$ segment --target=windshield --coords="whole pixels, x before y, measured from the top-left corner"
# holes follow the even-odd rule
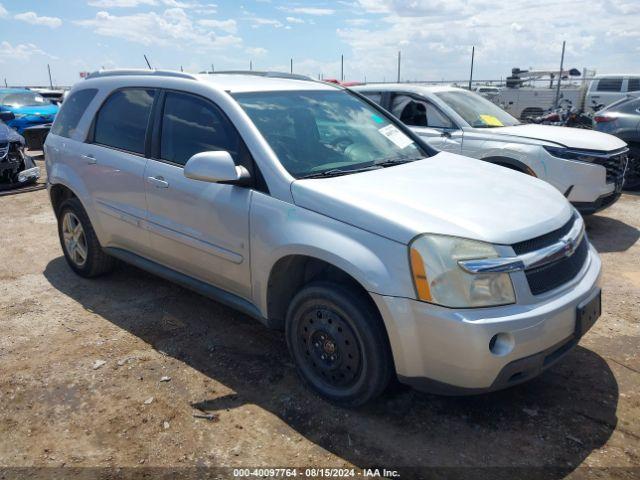
[[[350,93],[342,90],[324,91],[296,91],[239,93],[234,96],[270,145],[282,164],[290,174],[297,178],[327,174],[341,174],[424,158],[427,154],[382,113]]]
[[[18,93],[14,93],[0,94],[0,104],[14,107],[33,106],[38,106],[49,105],[51,102],[35,92],[20,92]]]
[[[468,123],[471,127],[480,128],[485,128],[520,125],[519,121],[493,103],[477,94],[463,90],[455,90],[451,91],[437,92],[434,94],[441,99]]]

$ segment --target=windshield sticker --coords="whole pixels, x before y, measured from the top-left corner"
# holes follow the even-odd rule
[[[412,144],[414,142],[393,124],[390,124],[386,126],[379,129],[378,131],[397,146],[402,149],[403,149]]]
[[[491,115],[479,115],[480,118],[486,125],[500,127],[505,125],[496,117]]]
[[[381,117],[375,114],[372,114],[371,117],[376,123],[383,123],[384,121]]]

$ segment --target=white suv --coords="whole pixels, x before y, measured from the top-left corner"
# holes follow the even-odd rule
[[[479,159],[525,173],[549,182],[568,198],[582,214],[591,214],[610,206],[620,197],[627,163],[627,146],[625,142],[613,136],[589,130],[545,125],[523,124],[488,100],[468,90],[447,86],[430,86],[403,84],[372,84],[353,88],[391,112],[435,148]]]
[[[195,76],[178,72],[117,71],[96,73],[74,87],[60,112],[45,145],[50,197],[58,221],[60,241],[70,268],[88,278],[110,271],[116,259],[124,260],[238,309],[271,327],[285,330],[289,349],[303,380],[324,397],[344,405],[359,405],[382,392],[393,375],[414,386],[435,392],[476,393],[508,387],[532,378],[568,352],[600,315],[600,260],[585,235],[583,220],[560,193],[546,183],[497,166],[445,152],[436,152],[382,108],[343,88],[313,81],[237,74]]]

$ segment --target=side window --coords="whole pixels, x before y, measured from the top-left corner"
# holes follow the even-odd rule
[[[382,104],[382,95],[381,93],[369,92],[358,92],[360,93],[377,104],[380,105]]]
[[[96,116],[94,131],[94,143],[112,147],[139,154],[145,154],[145,138],[148,121],[156,90],[139,88],[130,88],[116,91],[108,98],[99,111]]]
[[[628,81],[628,89],[626,89],[630,92],[640,91],[640,78],[629,78]]]
[[[242,141],[235,129],[217,108],[209,102],[193,95],[170,92],[166,94],[162,118],[160,149],[160,158],[181,165],[185,165],[189,158],[197,153],[208,151],[225,150],[229,152],[238,165]]]
[[[398,117],[404,124],[412,126],[418,126],[434,128],[454,128],[454,123],[439,110],[439,109],[429,102],[418,100],[405,95],[399,95],[394,97],[392,108],[392,113]]]
[[[66,99],[57,115],[53,125],[51,129],[51,133],[68,138],[72,136],[81,118],[89,104],[97,94],[98,89],[85,89],[74,92]]]
[[[610,77],[608,78],[603,78],[599,79],[597,87],[597,91],[602,92],[620,92],[622,88],[622,84],[623,80],[621,77]]]

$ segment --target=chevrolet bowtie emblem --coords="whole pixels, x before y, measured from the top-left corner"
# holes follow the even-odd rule
[[[564,242],[564,248],[563,246],[565,256],[568,257],[572,255],[575,251],[575,241],[571,239],[570,239],[562,241]]]

